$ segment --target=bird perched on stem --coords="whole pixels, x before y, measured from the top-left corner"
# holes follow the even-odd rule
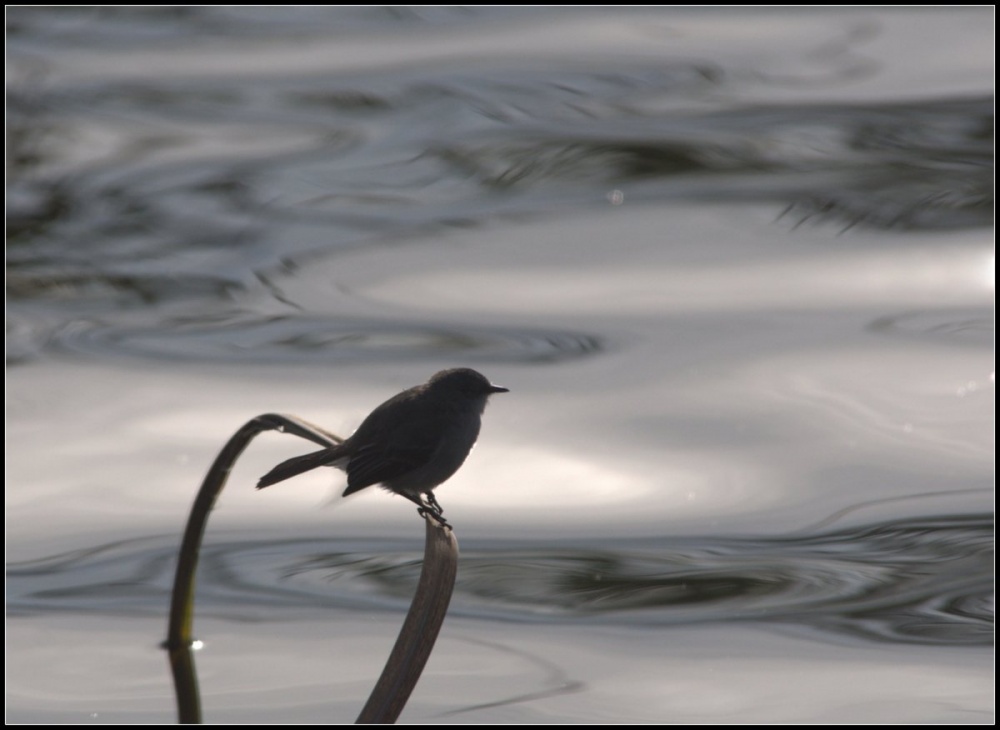
[[[443,511],[432,493],[434,489],[452,476],[462,465],[478,437],[483,413],[490,395],[509,391],[504,387],[494,385],[483,375],[472,369],[458,368],[437,372],[427,383],[405,390],[378,406],[362,423],[353,435],[338,445],[286,460],[262,477],[256,487],[260,489],[321,466],[337,466],[347,473],[348,483],[344,497],[375,484],[417,503],[421,515],[428,513],[444,525]]]

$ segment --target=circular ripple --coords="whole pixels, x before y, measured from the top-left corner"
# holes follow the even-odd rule
[[[868,640],[961,646],[993,645],[993,523],[991,514],[902,520],[813,536],[748,539],[719,538],[630,540],[601,546],[564,544],[523,547],[506,543],[463,550],[451,613],[488,620],[539,622],[596,622],[613,625],[679,625],[739,621],[762,621],[859,636]],[[362,611],[377,609],[405,612],[420,574],[422,554],[416,541],[298,539],[266,542],[246,541],[207,545],[202,549],[198,605],[236,619],[325,614],[332,608]],[[174,561],[175,543],[131,541],[8,567],[8,611],[15,616],[56,610],[118,614],[123,611],[162,613]]]
[[[878,318],[867,325],[870,331],[891,336],[913,338],[918,340],[993,346],[995,330],[995,319],[992,310],[971,308],[946,309],[948,310],[911,312]]]
[[[75,322],[62,328],[52,336],[52,344],[62,349],[97,354],[122,354],[162,360],[189,360],[218,362],[299,363],[303,364],[435,359],[456,356],[466,361],[513,362],[553,362],[590,356],[604,349],[603,338],[583,333],[430,324],[390,323],[373,321],[291,317],[277,317],[262,320],[203,323],[167,322],[154,327],[114,327],[95,322]]]

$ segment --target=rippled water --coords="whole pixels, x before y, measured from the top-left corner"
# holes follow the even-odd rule
[[[849,633],[873,640],[992,647],[992,600],[993,522],[979,515],[927,520],[911,519],[804,537],[760,539],[722,537],[630,539],[626,541],[561,541],[546,545],[504,542],[464,545],[462,569],[450,610],[453,615],[487,620],[547,622],[651,627],[737,621],[801,624],[823,631]],[[422,552],[386,541],[312,539],[216,542],[205,551],[200,604],[205,612],[232,620],[265,620],[276,615],[321,618],[328,609],[406,611],[420,572]],[[137,615],[156,613],[172,581],[176,546],[173,539],[154,538],[125,542],[8,566],[8,614],[21,617],[66,611]]]
[[[615,8],[22,8],[8,8],[7,377],[8,720],[26,722],[171,722],[175,713],[162,641],[175,549],[195,488],[223,441],[246,420],[266,411],[292,412],[346,435],[375,404],[443,367],[470,364],[513,391],[489,406],[479,446],[462,471],[438,492],[462,544],[459,583],[437,650],[403,720],[479,722],[988,722],[992,717],[994,403],[993,20],[990,9],[818,10]],[[212,518],[200,574],[198,634],[209,646],[198,658],[208,721],[327,722],[354,718],[381,667],[418,574],[420,526],[409,504],[378,493],[340,502],[337,477],[319,473],[255,494],[254,479],[301,446],[274,436],[247,450]]]

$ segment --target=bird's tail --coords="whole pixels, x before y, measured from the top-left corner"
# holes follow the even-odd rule
[[[279,464],[258,480],[256,488],[261,489],[321,466],[334,464],[341,456],[336,448],[329,448],[289,459]]]

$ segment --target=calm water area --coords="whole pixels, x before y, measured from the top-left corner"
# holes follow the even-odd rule
[[[992,723],[994,715],[994,9],[852,9],[217,7],[7,8],[6,721],[20,723],[174,723],[177,714],[163,641],[177,546],[198,484],[227,438],[258,413],[291,413],[346,437],[376,404],[446,367],[471,366],[512,391],[491,400],[477,447],[457,475],[436,491],[462,547],[456,589],[438,644],[401,720],[414,723]],[[206,722],[334,723],[354,721],[392,646],[419,572],[425,529],[412,504],[375,488],[343,500],[344,475],[324,468],[258,493],[254,482],[277,462],[313,447],[288,435],[265,434],[244,453],[211,517],[201,560],[195,633]]]

